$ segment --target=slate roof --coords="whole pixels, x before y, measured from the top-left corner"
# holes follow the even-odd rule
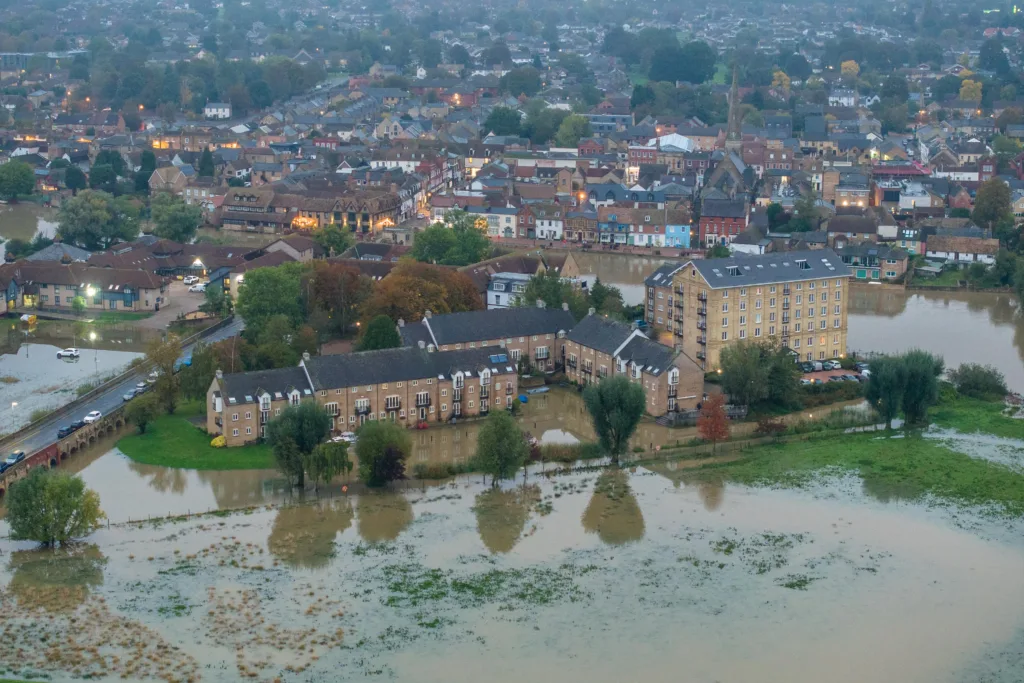
[[[274,400],[282,400],[293,389],[298,389],[304,398],[313,394],[307,377],[301,366],[268,370],[226,374],[218,381],[225,408],[229,408],[233,405],[258,403],[260,393],[269,392]]]
[[[621,359],[642,366],[647,373],[658,376],[670,368],[677,353],[670,347],[637,335],[616,355]]]
[[[592,314],[587,316],[570,331],[566,338],[583,346],[611,355],[623,344],[634,331],[629,325],[601,316]]]
[[[701,217],[715,217],[742,218],[746,216],[748,207],[746,203],[742,200],[722,199],[705,199],[702,204]]]
[[[91,257],[91,252],[75,246],[57,242],[50,245],[41,250],[26,257],[27,261],[61,261],[65,255],[73,261],[86,261]]]
[[[554,334],[560,331],[568,332],[575,323],[571,313],[560,308],[517,307],[519,308],[485,310],[436,315],[422,320],[420,326],[428,328],[432,342],[439,346],[478,341],[483,341],[544,334]],[[400,330],[404,341],[408,338],[414,345],[421,337],[410,331],[416,325],[407,325]]]
[[[515,366],[502,349],[496,347],[442,352],[431,352],[415,347],[403,348],[314,357],[302,363],[308,373],[314,391],[338,388],[443,376],[447,377],[459,371],[475,376],[486,367],[494,374],[515,374]],[[495,360],[500,356],[506,357],[504,361]]]
[[[838,215],[829,221],[827,228],[827,232],[832,233],[861,234],[873,234],[877,233],[877,223],[873,218],[868,216],[848,215]]]
[[[648,287],[660,287],[671,286],[673,275],[683,267],[684,263],[669,263],[661,266],[645,279],[645,285]]]
[[[742,286],[753,286],[803,280],[849,277],[849,269],[832,249],[819,249],[754,255],[738,254],[726,258],[693,260],[693,264],[712,289]]]

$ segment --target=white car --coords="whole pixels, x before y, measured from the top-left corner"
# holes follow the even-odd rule
[[[102,413],[99,411],[90,411],[82,420],[87,424],[95,423],[102,417]]]
[[[199,280],[198,276],[185,276],[182,282],[186,285],[191,285],[198,282]]]
[[[80,356],[80,352],[78,348],[71,347],[63,349],[57,352],[57,358],[60,359],[65,358],[69,358],[78,359]]]
[[[205,292],[206,288],[206,283],[198,283],[192,285],[188,288],[188,292],[193,293],[201,293]]]
[[[357,439],[356,435],[352,432],[346,431],[331,439],[331,441],[337,443],[342,442],[351,444],[355,443]]]

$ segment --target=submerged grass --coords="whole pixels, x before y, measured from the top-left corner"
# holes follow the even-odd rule
[[[181,405],[174,415],[163,415],[148,425],[145,434],[132,433],[119,440],[116,446],[134,461],[144,464],[186,469],[211,470],[272,469],[275,465],[271,448],[266,443],[233,448],[214,448],[209,444],[213,437],[200,430],[187,419],[199,415],[203,403],[190,403]]]
[[[863,479],[866,492],[882,500],[900,499],[917,500],[929,494],[946,501],[969,506],[996,506],[994,512],[1010,516],[1024,516],[1024,476],[999,465],[956,452],[941,443],[912,434],[899,438],[869,433],[845,435],[814,440],[766,445],[756,449],[751,457],[729,463],[704,465],[695,472],[697,478],[723,478],[740,484],[779,486],[800,488],[816,483],[822,474],[849,472],[857,474]]]
[[[989,402],[967,398],[960,398],[942,404],[933,409],[930,415],[934,424],[941,427],[952,428],[964,433],[982,432],[1001,437],[1024,439],[1024,420],[1011,418],[1004,413],[1005,406],[1000,402]]]

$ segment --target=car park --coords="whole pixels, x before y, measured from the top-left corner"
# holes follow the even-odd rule
[[[57,359],[78,359],[80,356],[80,352],[78,348],[70,347],[61,350],[57,352]]]
[[[102,412],[93,410],[89,412],[83,419],[84,424],[88,424],[94,423],[102,418]]]

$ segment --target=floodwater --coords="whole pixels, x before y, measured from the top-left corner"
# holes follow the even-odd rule
[[[88,487],[97,490],[109,519],[115,523],[148,518],[200,513],[253,506],[294,502],[297,496],[277,470],[207,471],[184,470],[136,463],[118,451],[115,437],[101,441],[70,457],[62,466],[81,475]],[[538,438],[542,444],[560,445],[596,441],[589,417],[578,393],[557,388],[544,394],[531,395],[519,418],[523,430]],[[465,464],[475,455],[477,435],[481,422],[472,422],[454,426],[443,426],[409,432],[414,446],[406,468],[411,478],[417,465]],[[658,448],[685,444],[697,435],[696,428],[671,429],[646,421],[639,426],[631,445],[645,449],[645,458]],[[757,426],[751,422],[732,425],[734,435],[749,433]],[[809,414],[798,414],[784,418],[813,420],[826,416],[828,411]],[[341,487],[349,482],[337,480],[327,490],[327,495],[340,494]],[[544,467],[555,468],[557,464],[547,463]],[[7,529],[0,523],[0,534]]]
[[[30,422],[32,411],[57,408],[76,398],[76,388],[87,383],[95,384],[127,367],[132,360],[142,356],[146,342],[156,332],[140,330],[130,325],[91,325],[73,322],[42,321],[31,327],[9,318],[4,323],[0,337],[0,432],[10,432]],[[77,346],[82,354],[77,361],[55,358],[61,348]]]
[[[922,292],[858,285],[852,289],[849,312],[849,350],[857,351],[899,352],[912,348],[921,348],[943,356],[947,369],[969,362],[995,365],[1004,374],[1011,389],[1024,392],[1024,317],[1013,295],[976,292]]]
[[[598,683],[626,681],[723,681],[962,683],[1018,681],[1024,654],[1024,547],[1019,536],[994,540],[959,529],[936,508],[881,502],[825,484],[819,491],[779,491],[688,480],[672,462],[656,466],[537,477],[493,491],[471,476],[440,486],[328,497],[314,504],[101,530],[71,552],[33,552],[26,545],[0,541],[0,626],[6,634],[0,653],[0,673],[24,677],[195,680],[225,681],[390,680],[420,683],[549,680],[555,676]]]
[[[57,213],[55,209],[43,207],[32,203],[17,203],[19,204],[0,205],[0,236],[5,240],[16,238],[29,241],[39,234],[52,238],[55,234],[58,226],[56,220]],[[0,245],[0,256],[7,252]]]
[[[993,364],[1003,372],[1010,387],[1017,391],[1024,391],[1024,318],[1014,296],[1006,293],[960,292],[925,292],[856,284],[850,289],[848,351],[898,352],[913,348],[922,348],[942,355],[950,368],[966,362]],[[668,258],[583,252],[574,254],[589,284],[598,276],[605,283],[620,288],[626,305],[642,304],[644,297],[643,280]]]

